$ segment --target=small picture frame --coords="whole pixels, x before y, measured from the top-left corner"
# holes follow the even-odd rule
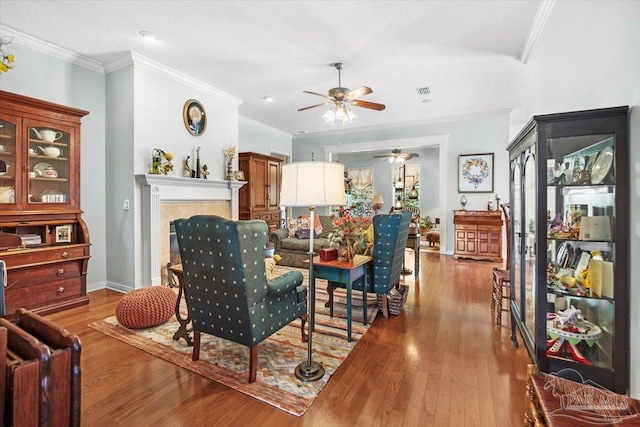
[[[185,127],[190,134],[194,136],[200,136],[205,132],[207,123],[207,117],[203,105],[198,100],[192,99],[188,99],[183,108],[183,119]]]
[[[245,177],[244,175],[244,171],[234,171],[234,176],[235,180],[240,181],[244,181]]]
[[[59,226],[56,226],[55,230],[56,234],[55,233],[56,239],[56,243],[70,243],[71,241],[71,231],[72,233],[71,225],[63,225]]]
[[[481,153],[477,154],[459,155],[458,166],[458,175],[459,193],[489,193],[493,192],[494,178],[494,153]]]

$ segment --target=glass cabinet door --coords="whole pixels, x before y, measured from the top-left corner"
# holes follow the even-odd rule
[[[547,285],[548,305],[547,320],[548,358],[611,370],[614,368],[614,321],[615,317],[614,270],[616,259],[616,246],[614,233],[616,189],[615,134],[600,134],[548,139],[547,210],[549,214],[547,229]]]
[[[16,204],[16,192],[19,188],[16,184],[19,174],[19,170],[15,167],[18,165],[17,160],[18,145],[16,144],[17,119],[6,116],[0,116],[0,205]]]
[[[523,222],[522,226],[523,238],[523,297],[525,309],[524,314],[524,322],[526,329],[530,334],[530,339],[535,343],[536,331],[536,263],[536,227],[537,191],[536,183],[537,179],[535,133],[531,136],[529,148],[523,153],[523,199],[524,205],[522,214]]]
[[[56,127],[41,124],[34,121],[27,121],[27,130],[28,134],[26,152],[28,160],[27,166],[28,182],[28,203],[32,205],[53,204],[70,204],[70,184],[72,180],[75,167],[70,161],[71,155],[71,142],[74,136],[72,128],[66,128],[62,126]],[[32,208],[38,209],[37,205]]]

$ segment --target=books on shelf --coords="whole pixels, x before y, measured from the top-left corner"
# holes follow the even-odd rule
[[[29,234],[20,234],[20,238],[22,239],[22,243],[27,246],[34,245],[42,244],[42,239],[41,235],[37,234],[27,233]]]

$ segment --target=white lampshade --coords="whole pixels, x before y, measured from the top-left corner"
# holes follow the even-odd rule
[[[333,206],[342,206],[346,204],[344,188],[344,165],[340,163],[322,162],[296,162],[282,165],[282,183],[280,197],[280,206],[290,207]]]

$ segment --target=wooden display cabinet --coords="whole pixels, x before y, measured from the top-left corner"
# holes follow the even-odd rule
[[[6,312],[10,314],[18,308],[26,308],[44,314],[88,303],[86,292],[86,274],[90,250],[89,232],[81,216],[80,203],[80,138],[81,118],[89,112],[6,92],[0,91],[0,159],[8,168],[6,173],[0,175],[0,232],[8,233],[0,244],[0,258],[6,262],[8,284],[5,290]],[[9,243],[11,234],[20,235],[21,241]]]
[[[257,219],[265,221],[269,228],[269,234],[277,229],[281,228],[279,200],[281,184],[281,159],[252,152],[239,153],[239,170],[243,172],[248,185],[239,188],[239,220]]]
[[[455,210],[454,215],[455,238],[454,255],[454,259],[465,258],[498,262],[502,263],[502,229],[503,223],[500,211],[481,211]]]

